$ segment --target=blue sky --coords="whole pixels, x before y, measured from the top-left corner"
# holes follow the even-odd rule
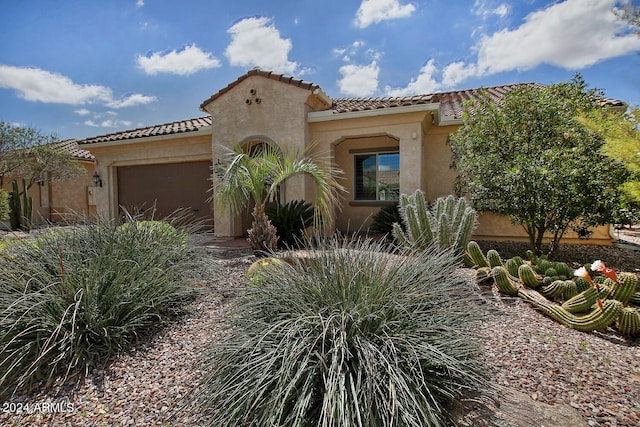
[[[199,109],[200,103],[254,67],[283,73],[316,83],[331,97],[363,97],[408,95],[530,81],[548,84],[568,80],[579,71],[591,86],[605,91],[605,95],[635,105],[640,104],[640,37],[612,13],[612,9],[639,2],[608,0],[475,0],[462,1],[440,0],[271,0],[182,0],[17,0],[0,0],[0,121],[31,127],[66,138],[80,138],[205,115]]]

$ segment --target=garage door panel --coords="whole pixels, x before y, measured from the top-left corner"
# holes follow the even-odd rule
[[[195,162],[117,167],[118,195],[118,204],[131,212],[143,212],[150,216],[155,205],[154,218],[164,218],[179,209],[189,210],[196,219],[206,221],[208,225],[212,225],[213,217],[211,204],[206,201],[210,195],[210,174],[211,162]]]

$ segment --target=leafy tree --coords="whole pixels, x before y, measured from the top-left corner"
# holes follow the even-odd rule
[[[612,111],[597,110],[582,118],[582,122],[590,129],[599,133],[605,138],[605,144],[603,148],[603,153],[612,158],[624,164],[630,173],[630,178],[622,187],[625,193],[622,212],[627,214],[621,216],[618,222],[624,224],[636,222],[640,216],[640,107],[637,106],[624,113]]]
[[[19,177],[25,180],[25,187],[21,190],[19,195],[23,195],[34,184],[39,181],[52,180],[66,180],[83,174],[87,171],[78,163],[68,151],[64,150],[56,136],[52,134],[44,134],[38,130],[32,128],[15,126],[0,120],[0,187],[2,186],[4,178],[8,176],[15,178]],[[2,209],[0,205],[0,220],[2,217]],[[25,218],[27,222],[31,223],[31,218]]]
[[[54,134],[44,134],[38,130],[31,128],[14,126],[6,122],[0,121],[0,186],[6,176],[20,177],[26,179],[28,189],[36,182],[49,179],[54,180],[63,180],[73,178],[86,172],[71,155],[68,151],[61,149],[59,139]]]
[[[314,225],[319,228],[334,216],[335,208],[339,205],[338,192],[344,190],[337,180],[341,172],[330,164],[312,153],[312,147],[299,151],[291,150],[281,153],[279,149],[268,144],[261,144],[260,149],[246,152],[239,145],[232,150],[222,147],[221,148],[228,151],[225,160],[218,171],[219,177],[214,185],[214,198],[222,208],[228,206],[233,213],[239,213],[254,203],[252,212],[253,220],[252,227],[248,232],[252,248],[257,251],[271,251],[276,249],[277,241],[277,231],[265,213],[266,204],[275,199],[281,184],[294,175],[303,174],[310,176],[316,184],[315,213]]]
[[[589,236],[589,227],[611,223],[620,202],[620,185],[627,180],[628,173],[622,164],[602,154],[604,139],[599,133],[590,130],[579,121],[578,115],[601,108],[601,92],[587,89],[584,80],[578,75],[571,81],[548,86],[536,85],[522,85],[508,92],[498,104],[486,91],[464,105],[464,126],[451,137],[454,165],[458,172],[457,191],[468,193],[476,209],[508,216],[513,223],[521,225],[529,236],[531,248],[537,253],[542,252],[543,236],[548,232],[551,238],[549,251],[552,255],[566,231],[571,228],[582,237]]]

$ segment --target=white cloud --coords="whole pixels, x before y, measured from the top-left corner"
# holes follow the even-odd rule
[[[501,18],[503,18],[509,14],[510,8],[508,4],[504,3],[499,4],[498,6],[494,6],[494,1],[490,5],[488,0],[475,0],[474,4],[472,8],[472,13],[484,19],[488,19],[490,16],[495,15]]]
[[[361,62],[379,61],[382,57],[384,53],[380,51],[370,48],[364,50],[362,49],[366,44],[363,40],[357,40],[351,44],[348,48],[334,48],[332,52],[334,56],[340,56],[343,62],[356,62],[359,58]]]
[[[111,100],[112,94],[109,88],[98,85],[82,85],[76,84],[66,76],[36,68],[0,65],[0,87],[16,90],[21,98],[29,101],[49,103],[59,103],[79,105],[101,101]]]
[[[136,60],[138,65],[146,74],[153,75],[160,73],[165,73],[181,75],[190,75],[204,69],[221,67],[220,61],[210,53],[206,52],[202,50],[194,44],[179,51],[173,50],[167,53],[153,53],[151,56],[139,55]]]
[[[442,87],[454,87],[465,80],[478,74],[477,68],[475,64],[466,64],[462,61],[458,61],[450,64],[445,67],[442,73]]]
[[[245,67],[258,67],[277,72],[293,74],[299,66],[298,62],[289,61],[288,56],[292,46],[291,40],[283,38],[277,28],[271,23],[271,19],[263,17],[253,17],[244,19],[235,24],[227,30],[231,37],[231,41],[225,50],[225,54],[231,65]]]
[[[136,105],[141,103],[145,104],[157,100],[153,97],[137,94],[133,94],[121,100],[115,100],[110,88],[99,85],[86,85],[76,84],[68,77],[37,68],[0,65],[0,87],[17,90],[18,96],[28,101],[48,103],[55,103],[75,105],[82,105],[99,103],[118,108]]]
[[[73,112],[81,116],[85,116],[90,114],[91,113],[90,110],[86,109],[82,108],[84,109],[78,109]]]
[[[114,128],[131,127],[132,123],[131,121],[123,120],[106,120],[99,122],[92,120],[86,120],[84,123],[85,125],[93,127]]]
[[[490,36],[484,36],[479,45],[478,62],[478,71],[483,74],[490,74],[517,69],[522,70],[530,69],[542,64],[549,64],[568,69],[576,70],[590,66],[598,62],[640,50],[640,38],[627,28],[626,24],[617,19],[612,10],[618,2],[617,0],[567,0],[530,14],[525,19],[524,24],[513,30],[505,29]]]
[[[117,109],[120,108],[131,107],[131,106],[148,104],[156,101],[158,99],[154,96],[150,96],[139,94],[133,94],[118,100],[113,100],[107,103],[106,102],[106,106]]]
[[[421,68],[418,77],[411,80],[407,86],[403,88],[393,88],[389,86],[385,87],[385,92],[390,96],[401,96],[418,94],[431,93],[440,89],[442,85],[438,83],[435,77],[437,69],[432,58]]]
[[[352,96],[369,96],[375,93],[378,87],[378,76],[380,70],[375,60],[368,65],[358,65],[350,64],[340,67],[339,71],[343,77],[337,81],[340,92]]]
[[[640,51],[640,40],[632,27],[616,18],[611,9],[621,2],[617,0],[566,0],[529,14],[522,25],[514,29],[504,29],[489,36],[483,36],[474,50],[478,52],[476,61],[458,61],[448,64],[440,73],[431,60],[420,71],[419,76],[403,88],[385,87],[386,92],[391,95],[402,95],[432,92],[446,88],[451,88],[472,77],[480,77],[507,71],[531,69],[544,64],[551,65],[571,70],[579,70],[608,59]],[[499,15],[504,12],[500,6],[496,9],[485,9]],[[486,1],[476,0],[476,6],[486,8]]]
[[[408,17],[417,9],[413,4],[402,5],[399,0],[362,0],[362,2],[357,12],[356,11],[355,25],[360,28],[366,28],[372,24],[376,24],[386,20],[390,20]]]
[[[144,1],[142,0],[137,0],[136,3],[136,7],[140,8],[140,7],[144,6]]]

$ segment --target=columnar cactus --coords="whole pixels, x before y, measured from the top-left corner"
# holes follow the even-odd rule
[[[22,179],[23,189],[20,193],[16,179],[12,181],[12,190],[10,193],[9,201],[10,213],[10,223],[12,230],[17,230],[30,231],[32,224],[32,206],[33,202],[32,197],[28,195],[28,190],[25,179]]]
[[[485,258],[476,242],[469,242],[466,253],[478,265],[482,263],[492,266],[477,267],[477,272],[483,271],[482,278],[486,277],[489,269],[494,283],[500,292],[509,296],[519,296],[539,310],[560,323],[576,330],[586,332],[605,329],[614,323],[620,333],[626,336],[640,335],[640,314],[637,308],[625,304],[634,304],[638,296],[638,277],[632,273],[617,273],[604,265],[601,261],[596,261],[592,269],[603,274],[592,279],[586,267],[575,271],[576,280],[560,280],[546,281],[550,276],[543,277],[535,271],[531,263],[525,263],[520,259],[511,259],[503,262],[496,250],[489,250]],[[552,263],[541,257],[531,257],[532,261],[537,263],[536,268],[540,271],[562,277],[568,273],[568,266],[563,263]]]
[[[627,304],[635,293],[637,285],[638,280],[636,275],[632,273],[622,273],[617,276],[618,281],[611,284],[609,293],[607,297],[611,299],[615,299],[625,304]]]
[[[583,315],[577,315],[570,312],[564,308],[543,298],[542,299],[532,296],[538,291],[528,290],[518,294],[541,311],[558,322],[564,325],[582,332],[590,332],[603,329],[615,322],[620,315],[623,307],[621,302],[616,300],[607,300],[602,303],[602,307],[596,306],[590,313]]]
[[[527,264],[522,264],[518,269],[518,276],[523,283],[527,286],[534,289],[538,288],[542,283],[542,278],[534,272],[531,266]]]
[[[489,267],[489,263],[488,261],[482,252],[477,242],[471,240],[467,245],[467,249],[466,253],[472,262],[472,266],[477,266],[475,267],[482,268]]]
[[[494,279],[495,283],[500,291],[505,294],[511,296],[517,296],[520,288],[520,284],[511,278],[508,272],[503,266],[497,266],[492,269],[492,275]]]
[[[598,296],[598,292],[594,286],[590,286],[586,290],[565,301],[562,305],[562,309],[563,308],[571,313],[579,313],[584,312],[590,309],[595,303]]]
[[[402,245],[416,249],[424,249],[435,244],[442,250],[453,248],[461,257],[470,240],[477,218],[476,212],[467,202],[464,198],[458,198],[451,196],[437,199],[432,209],[428,209],[424,194],[421,190],[416,190],[413,195],[409,196],[402,194],[400,198],[400,214],[405,225],[406,231],[401,228],[400,224],[394,222],[393,229],[393,235]]]
[[[616,323],[616,327],[617,327],[620,333],[626,336],[631,336],[640,335],[640,313],[637,308],[629,307],[624,307]]]

